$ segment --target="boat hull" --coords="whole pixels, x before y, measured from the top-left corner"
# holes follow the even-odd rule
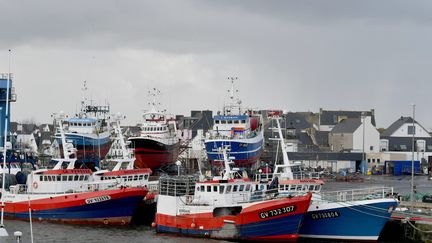
[[[374,199],[368,200],[349,202],[344,202],[312,203],[304,219],[300,232],[300,237],[305,238],[311,238],[335,240],[375,241],[377,241],[381,232],[391,215],[391,211],[398,206],[397,200],[393,199]]]
[[[302,197],[277,199],[263,202],[248,203],[243,205],[240,213],[236,215],[225,215],[217,216],[214,212],[215,207],[199,206],[195,207],[204,207],[205,209],[199,208],[200,213],[196,213],[177,215],[171,215],[160,213],[159,208],[156,216],[157,232],[164,233],[173,233],[192,236],[207,237],[218,239],[236,240],[259,241],[297,241],[299,230],[304,214],[309,206],[310,196],[300,196]],[[158,198],[158,208],[160,203],[164,204],[164,196]],[[194,210],[192,205],[189,210]],[[209,212],[201,213],[203,210]],[[187,209],[182,207],[182,210]]]
[[[219,160],[223,159],[222,152],[217,150],[223,147],[229,145],[231,150],[228,153],[229,156],[234,157],[233,161],[234,161],[236,167],[250,168],[255,166],[261,155],[263,150],[263,143],[264,139],[261,132],[256,137],[248,139],[210,139],[205,141],[205,145],[208,158],[210,163],[216,166],[220,165],[214,160]]]
[[[125,188],[121,189],[79,193],[61,194],[23,194],[6,194],[5,211],[5,217],[12,219],[29,220],[29,202],[32,212],[32,218],[41,221],[46,221],[71,224],[88,224],[111,225],[128,225],[137,207],[147,193],[147,190],[136,188]]]
[[[180,144],[178,139],[173,140],[168,143],[165,143],[156,139],[140,137],[130,138],[130,140],[134,149],[135,161],[135,166],[138,168],[149,168],[154,170],[168,164],[172,164],[176,162],[178,158]]]
[[[98,136],[94,134],[87,134],[65,133],[66,140],[72,142],[77,151],[77,157],[78,161],[84,161],[82,162],[91,161],[99,161],[105,158],[106,155],[110,149],[112,142],[110,136],[108,132],[104,132]],[[58,144],[60,145],[60,150],[62,153],[62,143],[59,137],[61,135],[56,135]]]

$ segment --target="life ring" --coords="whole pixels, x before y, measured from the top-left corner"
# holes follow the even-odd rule
[[[186,202],[187,204],[191,204],[192,202],[192,196],[188,195],[190,196],[186,196]]]
[[[38,188],[38,184],[35,180],[35,183],[34,181],[32,185],[34,189],[37,189]]]

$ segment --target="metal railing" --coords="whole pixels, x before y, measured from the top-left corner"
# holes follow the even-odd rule
[[[197,178],[193,176],[177,176],[173,177],[160,177],[159,182],[159,195],[177,196],[194,195],[195,189],[195,184],[198,178]]]
[[[315,179],[320,179],[319,172],[307,172],[309,171],[303,172],[293,172],[293,179],[296,180]],[[255,175],[255,180],[258,181],[271,181],[273,178],[273,173],[259,173]]]
[[[362,200],[379,199],[392,197],[393,193],[393,187],[375,187],[373,188],[358,189],[335,191],[321,192],[321,199],[326,201],[335,202],[344,202]]]

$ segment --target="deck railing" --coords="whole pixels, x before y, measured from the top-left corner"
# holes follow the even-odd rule
[[[374,188],[357,189],[347,190],[335,191],[321,192],[321,199],[326,201],[335,202],[343,202],[361,200],[379,199],[391,197],[393,194],[393,187],[372,187]]]
[[[319,172],[310,172],[304,171],[306,172],[301,171],[303,172],[293,172],[293,179],[296,180],[315,179],[319,179]],[[255,175],[255,180],[258,181],[271,181],[273,178],[273,173],[259,173]]]

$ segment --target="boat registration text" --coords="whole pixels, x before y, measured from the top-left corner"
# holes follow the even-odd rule
[[[112,198],[109,196],[101,196],[99,197],[89,198],[85,200],[86,204],[90,204],[97,203],[110,200]]]
[[[297,209],[296,208],[293,204],[292,206],[289,206],[280,208],[267,211],[259,213],[259,217],[262,219],[263,219],[276,216],[293,212]]]

